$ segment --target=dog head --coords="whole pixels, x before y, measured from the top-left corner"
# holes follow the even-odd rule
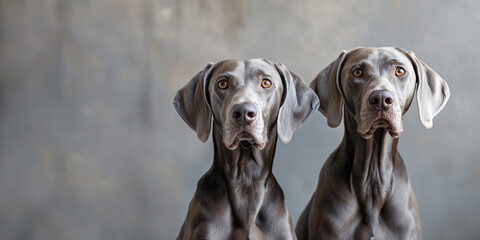
[[[269,132],[275,125],[279,137],[284,143],[288,143],[294,133],[319,104],[317,96],[298,76],[291,72],[282,64],[273,63],[265,59],[253,59],[245,60],[227,59],[214,64],[210,63],[201,71],[185,86],[177,92],[174,102],[175,109],[188,125],[196,132],[199,139],[204,142],[208,139],[211,128],[211,121],[213,115],[214,123],[221,131],[222,141],[228,149],[233,150],[237,148],[241,142],[247,143],[259,149],[263,149],[269,140]]]
[[[346,111],[354,117],[357,123],[357,132],[364,138],[371,138],[376,129],[382,128],[389,132],[393,137],[398,137],[403,130],[402,116],[408,109],[417,90],[417,100],[420,118],[423,125],[427,128],[433,127],[432,119],[443,109],[450,95],[448,84],[439,75],[419,59],[410,51],[406,51],[400,48],[385,47],[387,48],[358,48],[342,52],[339,57],[326,68],[320,72],[311,85],[319,97],[321,104],[319,110],[327,117],[329,126],[334,127],[338,126],[342,117],[342,106],[345,106]]]

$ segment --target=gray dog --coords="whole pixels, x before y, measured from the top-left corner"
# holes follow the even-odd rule
[[[358,48],[343,53],[315,78],[311,85],[319,97],[321,104],[319,109],[327,118],[329,127],[337,127],[342,119],[342,106],[344,110],[344,119],[345,133],[342,142],[326,161],[320,173],[318,185],[316,191],[299,219],[296,229],[298,239],[416,239],[421,239],[421,226],[417,202],[402,159],[397,151],[398,137],[403,130],[402,116],[408,109],[413,99],[416,88],[420,120],[426,128],[432,128],[432,119],[442,110],[450,95],[447,83],[435,72],[412,53],[399,48]]]
[[[315,93],[298,76],[287,70],[283,64],[276,64],[264,59],[238,60],[229,59],[213,64],[209,64],[182,88],[178,91],[174,101],[175,108],[184,121],[195,131],[202,142],[206,141],[211,130],[212,114],[213,122],[214,159],[211,169],[199,180],[196,192],[189,206],[187,216],[177,239],[211,239],[215,240],[228,239],[236,240],[255,239],[296,239],[290,216],[285,206],[283,192],[272,173],[272,166],[278,133],[279,138],[285,143],[289,142],[293,134],[303,123],[311,113],[318,109],[319,101]]]

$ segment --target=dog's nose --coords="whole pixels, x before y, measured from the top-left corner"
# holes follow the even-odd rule
[[[232,108],[231,112],[231,116],[234,121],[239,124],[243,124],[250,125],[256,118],[257,114],[257,110],[255,106],[251,103],[238,103],[240,104],[235,104]]]
[[[369,97],[369,102],[375,109],[380,110],[386,110],[393,106],[394,100],[393,94],[389,91],[383,90],[379,90],[371,93]]]

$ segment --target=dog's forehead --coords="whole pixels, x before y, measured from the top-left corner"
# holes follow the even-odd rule
[[[380,66],[398,65],[400,64],[407,65],[411,65],[409,58],[402,53],[396,49],[391,47],[384,47],[380,48],[358,48],[351,51],[348,58],[348,63],[353,64],[359,64],[366,63],[371,65]]]
[[[243,61],[234,59],[226,59],[221,61],[216,64],[212,73],[212,76],[214,76],[222,74],[229,74],[227,73],[234,74],[239,73],[242,68],[242,65],[244,65]]]
[[[347,62],[350,63],[357,63],[371,58],[375,56],[375,49],[373,48],[358,48],[350,51],[348,54]]]
[[[275,67],[273,63],[268,60],[264,59],[251,59],[247,61],[246,60],[246,65],[245,70],[247,74],[251,76],[266,75],[275,78],[278,76],[278,72]]]
[[[411,64],[410,60],[409,59],[405,54],[394,48],[388,47],[386,48],[380,48],[378,49],[380,57],[383,57],[384,62],[385,61],[389,61],[389,63],[395,63],[396,60],[398,63],[405,64]],[[391,61],[391,60],[395,60],[395,61]]]
[[[273,77],[278,76],[278,72],[275,67],[273,63],[268,60],[264,59],[250,59],[246,60],[234,59],[227,59],[221,61],[217,63],[213,72],[211,76],[224,75],[234,75],[240,78],[248,79],[250,76],[263,75],[270,75]]]

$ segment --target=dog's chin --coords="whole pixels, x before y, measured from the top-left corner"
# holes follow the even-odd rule
[[[394,138],[398,138],[400,134],[401,130],[400,130],[396,127],[395,126],[390,119],[381,117],[381,118],[374,119],[369,121],[371,123],[366,125],[368,126],[364,128],[366,130],[360,130],[358,131],[362,138],[366,139],[370,139],[374,134],[377,129],[382,129],[387,132]]]
[[[266,143],[257,137],[255,137],[250,134],[246,132],[240,132],[231,139],[225,142],[226,147],[230,150],[234,150],[238,148],[240,146],[245,149],[257,148],[257,149],[261,150],[265,148]]]

